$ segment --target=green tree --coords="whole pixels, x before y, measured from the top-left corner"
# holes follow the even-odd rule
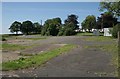
[[[78,16],[73,14],[67,16],[69,17],[64,21],[65,23],[65,25],[69,24],[67,25],[72,24],[75,29],[78,29],[79,28],[78,23],[80,23],[76,20],[78,20]]]
[[[115,18],[113,14],[110,12],[103,12],[105,13],[101,14],[101,16],[97,18],[97,28],[99,29],[103,28],[107,28],[115,26],[117,23],[117,18]]]
[[[43,28],[41,34],[43,35],[47,35],[47,36],[51,35],[54,36],[58,35],[59,30],[61,25],[61,19],[59,18],[52,18],[54,19],[50,19],[46,20]]]
[[[102,29],[102,18],[101,17],[97,17],[96,28],[94,29]]]
[[[73,35],[75,34],[75,30],[79,28],[77,18],[78,20],[78,16],[73,14],[71,14],[71,16],[70,14],[64,22],[65,22],[64,26],[63,24],[62,27],[59,32],[58,35],[61,35],[59,36],[64,35],[66,36]]]
[[[88,15],[84,21],[82,23],[83,26],[81,26],[85,29],[88,29],[89,31],[89,32],[94,28],[96,28],[96,17],[93,15]]]
[[[85,20],[83,20],[82,24],[81,22],[82,30],[84,29],[86,31],[87,28],[85,24]]]
[[[9,29],[10,29],[10,32],[14,33],[15,31],[17,35],[20,30],[21,24],[21,23],[16,21],[13,23],[12,24]]]
[[[120,1],[116,2],[118,0],[115,0],[115,2],[108,2],[110,1],[104,2],[100,2],[100,8],[99,6],[100,10],[100,11],[104,11],[107,10],[107,11],[112,13],[112,14],[116,16],[120,16]]]
[[[41,33],[42,25],[41,25],[37,22],[35,23],[33,23],[33,28],[35,29],[33,29],[35,34],[40,34]]]
[[[103,28],[107,28],[105,27],[109,28],[107,27],[112,27],[117,24],[117,18],[115,18],[113,14],[110,12],[104,12],[106,13],[102,14],[101,18],[102,16],[102,20]]]
[[[34,30],[33,31],[34,26],[33,28],[33,23],[30,21],[24,21],[22,24],[21,28],[21,32],[24,34],[28,34],[27,35],[32,33]]]

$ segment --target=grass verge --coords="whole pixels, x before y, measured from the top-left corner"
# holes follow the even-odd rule
[[[39,40],[46,39],[46,37],[42,37],[40,38],[24,38],[22,39],[34,40]]]
[[[13,70],[26,68],[34,66],[35,67],[39,66],[44,63],[51,59],[52,58],[53,58],[63,53],[67,52],[71,49],[75,47],[75,45],[65,45],[65,46],[46,52],[44,52],[41,54],[35,55],[29,58],[21,58],[17,60],[7,62],[3,62],[2,65],[2,70]]]
[[[90,37],[84,39],[87,41],[97,41],[101,42],[106,41],[111,41],[115,40],[111,37],[98,36],[94,36]]]
[[[5,50],[9,51],[22,50],[30,46],[25,46],[16,44],[12,44],[2,43],[2,47],[1,47],[3,51]]]

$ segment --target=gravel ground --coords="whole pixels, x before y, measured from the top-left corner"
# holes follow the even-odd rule
[[[114,77],[115,75],[114,73],[116,68],[115,67],[115,66],[110,63],[112,63],[111,61],[112,57],[110,53],[107,53],[97,48],[91,48],[85,49],[84,46],[92,45],[109,44],[111,43],[109,42],[95,42],[93,41],[91,42],[83,40],[88,37],[85,36],[63,36],[59,37],[49,37],[48,39],[35,41],[31,43],[38,44],[39,44],[44,47],[48,47],[48,49],[50,45],[59,44],[75,44],[78,46],[72,50],[68,53],[67,54],[63,54],[50,60],[46,63],[40,67],[34,68],[25,69],[12,71],[3,71],[3,76],[7,76],[24,77],[58,77],[101,77],[99,76],[106,77]],[[49,46],[46,46],[47,45]]]

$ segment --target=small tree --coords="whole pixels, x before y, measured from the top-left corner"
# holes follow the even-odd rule
[[[13,23],[12,24],[9,29],[10,29],[10,32],[14,33],[15,31],[17,35],[20,30],[21,24],[21,23],[16,21]]]
[[[42,25],[41,25],[37,22],[33,24],[33,29],[35,34],[40,34],[41,33]]]
[[[82,25],[82,28],[86,30],[87,28],[89,31],[89,32],[94,28],[96,28],[96,17],[93,15],[88,15],[84,21],[83,21],[81,25]]]
[[[33,23],[30,21],[24,21],[22,24],[21,29],[20,27],[20,31],[24,34],[28,34],[27,35],[34,31],[33,29],[34,27],[33,28]]]

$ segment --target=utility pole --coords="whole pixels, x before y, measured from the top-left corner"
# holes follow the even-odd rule
[[[42,19],[41,21],[41,26],[42,24]]]

